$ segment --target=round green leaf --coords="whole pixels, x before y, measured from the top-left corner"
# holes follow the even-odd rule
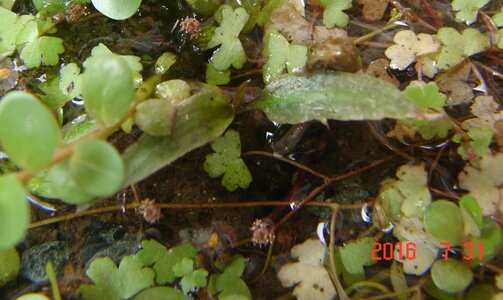
[[[113,146],[106,142],[101,140],[90,140],[82,143],[76,146],[69,163],[70,173],[79,187],[85,192],[96,197],[106,197],[116,192],[122,185],[124,178],[125,170],[123,161],[118,151]]]
[[[493,297],[495,293],[495,289],[492,285],[488,284],[478,284],[471,288],[466,295],[464,299],[467,300],[491,299],[493,299]]]
[[[84,73],[82,80],[82,93],[87,111],[92,118],[105,125],[112,125],[119,122],[130,106],[134,95],[134,85],[133,72],[123,58],[111,55],[93,59]],[[117,1],[107,1],[111,3]]]
[[[30,220],[30,213],[28,204],[25,198],[25,192],[22,185],[14,174],[0,176],[0,249],[10,248],[22,240],[24,237],[27,226]]]
[[[137,11],[140,6],[142,0],[92,0],[92,3],[97,10],[106,16],[112,19],[117,20],[123,20],[130,17]]]
[[[431,270],[431,274],[433,281],[438,288],[446,292],[455,293],[463,291],[472,281],[473,277],[473,274],[470,268],[456,260],[451,259],[449,260],[439,260],[434,263]]]
[[[165,136],[171,134],[173,128],[176,115],[176,108],[171,102],[165,99],[151,99],[137,104],[135,115],[135,123],[145,132],[153,136]]]
[[[61,162],[53,167],[49,170],[47,175],[49,182],[49,188],[48,190],[49,194],[67,203],[72,204],[83,204],[91,201],[94,197],[88,193],[85,192],[80,188],[72,177],[69,170],[69,159]]]
[[[3,286],[10,281],[16,278],[20,270],[20,258],[18,253],[15,247],[11,247],[11,248],[0,250],[0,287]]]
[[[460,208],[455,204],[446,200],[437,200],[428,206],[424,214],[424,222],[427,232],[437,239],[440,242],[448,242],[454,245],[460,245],[463,240],[463,219]]]
[[[460,199],[459,203],[464,221],[464,230],[465,234],[475,236],[479,236],[483,223],[483,217],[481,209],[478,203],[474,197],[470,195],[465,195]]]
[[[487,217],[484,217],[483,222],[481,233],[479,237],[472,237],[470,241],[471,245],[473,245],[473,257],[472,264],[473,266],[489,261],[503,249],[503,231],[499,224],[493,220]],[[482,262],[480,262],[479,257],[479,242],[482,246]],[[468,250],[467,248],[463,248],[463,250]],[[465,253],[463,254],[469,255],[469,253]]]
[[[30,94],[18,91],[14,91],[5,95],[0,103],[0,142],[3,146],[9,157],[14,163],[33,172],[39,171],[48,165],[52,158],[61,140],[60,133],[56,120],[50,111],[36,98]]]

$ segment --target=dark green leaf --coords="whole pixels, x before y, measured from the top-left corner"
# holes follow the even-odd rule
[[[18,253],[15,247],[4,249],[0,249],[0,287],[4,286],[7,282],[14,280],[17,276],[19,272],[21,267],[20,258]]]
[[[379,120],[385,118],[394,118],[398,119],[417,116],[417,108],[412,100],[394,86],[382,80],[364,75],[340,72],[317,72],[303,75],[286,75],[270,83],[266,88],[262,96],[251,104],[249,108],[263,110],[271,121],[282,123],[300,123],[312,120],[326,121],[327,119],[346,120]]]
[[[15,91],[7,94],[3,97],[0,106],[0,142],[12,161],[18,165],[31,171],[36,172],[46,167],[52,159],[61,139],[59,129],[55,118],[50,111],[33,96],[23,92]]]

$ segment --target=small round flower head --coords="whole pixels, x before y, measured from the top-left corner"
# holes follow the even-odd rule
[[[273,243],[275,239],[275,233],[274,224],[272,220],[268,218],[264,219],[258,219],[254,222],[250,228],[252,232],[252,242],[261,246],[266,246]]]
[[[197,19],[189,17],[187,17],[181,21],[180,26],[181,24],[181,28],[180,30],[189,34],[191,40],[197,37],[199,34],[201,30],[201,24]]]
[[[145,220],[146,221],[152,224],[156,222],[162,217],[161,208],[157,205],[156,205],[154,200],[148,199],[144,199],[146,200],[143,200],[141,205],[139,208],[139,212],[142,213]]]

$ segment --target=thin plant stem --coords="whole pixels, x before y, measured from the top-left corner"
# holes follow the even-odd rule
[[[355,290],[362,288],[367,287],[380,291],[387,294],[387,295],[392,293],[390,290],[383,285],[376,282],[370,281],[360,281],[353,284],[347,288],[347,293],[350,294]]]
[[[336,216],[338,211],[337,207],[333,209],[330,221],[330,235],[329,252],[330,268],[334,284],[340,299],[344,300],[349,299],[338,277],[337,272],[335,261],[335,226]]]
[[[266,260],[262,269],[259,275],[251,281],[250,280],[249,284],[252,284],[258,281],[266,272],[268,268],[272,255],[272,251],[274,243],[272,241],[269,246],[266,258]]]
[[[329,182],[329,177],[310,168],[302,164],[286,158],[282,156],[268,152],[264,151],[249,151],[244,153],[243,152],[242,156],[259,155],[270,157],[292,165],[305,171],[324,180],[325,182]]]
[[[47,169],[70,157],[73,153],[75,146],[84,141],[95,139],[105,139],[120,128],[121,124],[134,114],[137,104],[147,99],[153,92],[156,86],[160,81],[160,76],[152,76],[141,85],[136,92],[131,106],[128,110],[116,124],[110,126],[98,128],[86,135],[71,143],[61,146],[55,153],[51,161],[46,168]],[[22,170],[15,173],[17,177],[21,182],[26,183],[33,175],[32,173],[26,170]]]
[[[162,209],[199,209],[222,208],[254,207],[275,206],[288,206],[292,204],[284,201],[256,201],[254,202],[239,202],[217,203],[196,204],[182,203],[163,203],[155,204]],[[125,205],[116,205],[96,208],[85,211],[54,217],[39,221],[33,222],[27,228],[31,229],[42,226],[52,224],[77,218],[95,214],[126,210],[135,209],[141,206],[140,202],[136,202]],[[353,209],[365,204],[347,205],[340,205],[335,203],[319,202],[311,202],[311,203],[304,204],[308,206],[325,207],[331,208],[336,207],[340,209]]]
[[[355,44],[358,44],[362,42],[370,39],[379,34],[383,33],[383,32],[394,28],[400,26],[399,24],[395,23],[391,23],[381,28],[371,32],[353,40],[354,45]]]

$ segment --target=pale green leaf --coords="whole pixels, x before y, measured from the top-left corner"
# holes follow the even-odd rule
[[[123,155],[126,166],[126,178],[124,186],[130,185],[144,178],[172,162],[186,153],[211,141],[222,134],[234,117],[234,114],[228,103],[227,96],[217,89],[209,86],[203,86],[200,92],[183,101],[177,108],[177,114],[175,122],[175,127],[171,135],[164,137],[152,137],[144,134],[138,141],[138,142],[127,149]]]
[[[225,267],[223,274],[215,274],[210,277],[210,282],[208,286],[212,294],[218,295],[219,298],[222,299],[226,297],[232,297],[234,298],[239,296],[245,299],[252,299],[251,293],[248,287],[244,281],[240,278],[245,268],[246,263],[246,259],[241,256],[235,256],[229,264],[229,265]]]
[[[44,196],[48,196],[60,199],[69,204],[83,204],[89,202],[94,199],[94,196],[82,190],[70,173],[69,162],[68,159],[61,162],[49,169],[47,175],[49,186],[42,191],[49,193]]]
[[[112,125],[118,123],[129,108],[134,95],[134,83],[132,71],[125,61],[121,57],[111,56],[104,56],[94,59],[85,70],[82,80],[82,93],[86,108],[89,115],[103,125]]]
[[[60,69],[59,78],[59,87],[62,93],[67,96],[67,99],[70,100],[80,95],[81,93],[81,80],[82,76],[80,73],[80,69],[76,63],[71,63],[64,65]]]
[[[456,65],[463,61],[467,57],[485,50],[490,47],[489,38],[474,28],[467,28],[460,34],[454,28],[448,27],[441,27],[437,34],[437,39],[441,41],[443,45],[441,48],[438,60],[438,68],[444,70]]]
[[[17,178],[15,174],[9,174],[0,176],[0,250],[11,248],[23,240],[30,220],[30,209],[27,201],[25,198],[25,191],[21,183]],[[7,279],[4,275],[0,273],[0,282]]]
[[[95,300],[100,299],[126,299],[132,297],[140,291],[153,285],[155,273],[151,268],[144,268],[137,262],[133,256],[125,256],[122,260],[118,268],[109,257],[101,257],[94,260],[86,272],[87,276],[94,282],[94,286],[85,284],[81,285],[77,292],[81,295],[84,300],[91,299]]]
[[[379,120],[385,118],[404,118],[416,116],[418,109],[411,99],[392,85],[382,80],[365,75],[341,72],[330,72],[317,72],[301,75],[294,75],[290,74],[283,76],[269,84],[262,95],[247,107],[251,109],[262,109],[273,122],[294,124],[314,120],[318,120],[323,122],[328,119],[345,120]]]
[[[358,274],[364,273],[364,266],[370,266],[378,262],[372,259],[372,254],[374,247],[372,244],[376,241],[370,237],[366,237],[360,239],[348,242],[344,246],[340,248],[340,253],[342,261],[344,267],[349,273]]]
[[[173,128],[176,115],[176,107],[169,101],[165,99],[149,99],[151,100],[144,101],[137,105],[134,117],[135,122],[140,129],[152,136],[165,136],[171,134]]]
[[[122,185],[124,178],[124,164],[118,151],[110,144],[105,141],[99,140],[91,140],[80,143],[74,148],[74,152],[69,161],[70,174],[78,186],[87,194],[97,197],[104,197],[109,196],[118,191]]]
[[[470,25],[476,21],[477,17],[478,11],[487,4],[491,0],[452,0],[452,10],[456,12],[456,20],[459,22],[464,22],[468,25]]]
[[[32,68],[39,67],[42,63],[46,65],[57,65],[59,61],[59,54],[64,53],[63,40],[55,37],[41,36],[43,37],[36,38],[32,41],[25,45],[20,52],[20,56],[24,63],[27,68]]]
[[[16,164],[33,172],[39,171],[47,166],[52,159],[55,152],[61,140],[60,132],[56,120],[51,112],[33,96],[27,93],[18,91],[14,91],[5,95],[0,103],[0,142],[12,161]]]
[[[234,10],[228,5],[223,5],[220,9],[221,18],[220,26],[216,28],[211,39],[208,44],[208,48],[212,48],[220,45],[220,48],[215,51],[210,61],[213,66],[216,70],[223,71],[227,69],[232,65],[236,68],[241,68],[246,61],[246,55],[238,36],[241,31],[248,20],[249,16],[245,9],[241,8]]]
[[[176,61],[176,55],[170,52],[165,52],[156,60],[155,65],[155,70],[156,74],[161,75],[165,74],[169,69]]]
[[[92,0],[92,3],[97,10],[101,13],[110,18],[116,20],[123,20],[128,18],[135,14],[141,4],[141,0],[126,0],[120,1],[98,0]]]
[[[344,27],[348,24],[349,16],[342,11],[352,7],[351,0],[320,0],[321,5],[324,7],[323,20],[323,24],[330,28],[335,26],[340,27]]]
[[[251,174],[245,164],[241,157],[241,145],[239,133],[233,130],[228,130],[225,135],[216,139],[211,146],[215,153],[209,154],[206,157],[204,168],[210,177],[217,177],[223,174],[222,185],[229,191],[234,191],[239,187],[246,189],[252,180]]]
[[[469,267],[454,259],[447,260],[439,260],[434,263],[432,267],[431,273],[433,281],[438,288],[444,291],[451,293],[455,293],[460,292],[467,288],[473,279],[473,273]]]
[[[206,80],[208,84],[215,85],[221,85],[226,84],[230,82],[230,76],[231,74],[230,70],[219,71],[210,63],[208,63],[206,69]]]
[[[132,299],[135,300],[154,300],[152,299],[159,300],[191,300],[192,298],[183,294],[180,290],[170,287],[163,287],[160,286],[156,287],[149,288],[141,292]]]
[[[25,26],[27,22],[31,21],[35,18],[30,15],[25,15],[19,16],[15,13],[4,7],[0,6],[0,28],[8,28],[8,30],[0,30],[0,60],[12,54],[16,49],[16,40],[17,36],[20,32]],[[36,26],[34,29],[36,30]]]
[[[136,254],[136,258],[142,266],[149,266],[153,265],[156,275],[155,280],[157,284],[173,283],[176,277],[173,268],[174,265],[186,258],[192,259],[196,256],[197,250],[192,245],[187,243],[178,245],[168,250],[168,249],[154,240],[145,240],[141,242],[142,249]]]
[[[462,244],[464,236],[463,237],[464,226],[462,214],[460,208],[455,204],[446,200],[436,200],[426,210],[424,214],[424,222],[426,230],[430,234],[440,242],[447,242],[452,244],[453,246]]]

